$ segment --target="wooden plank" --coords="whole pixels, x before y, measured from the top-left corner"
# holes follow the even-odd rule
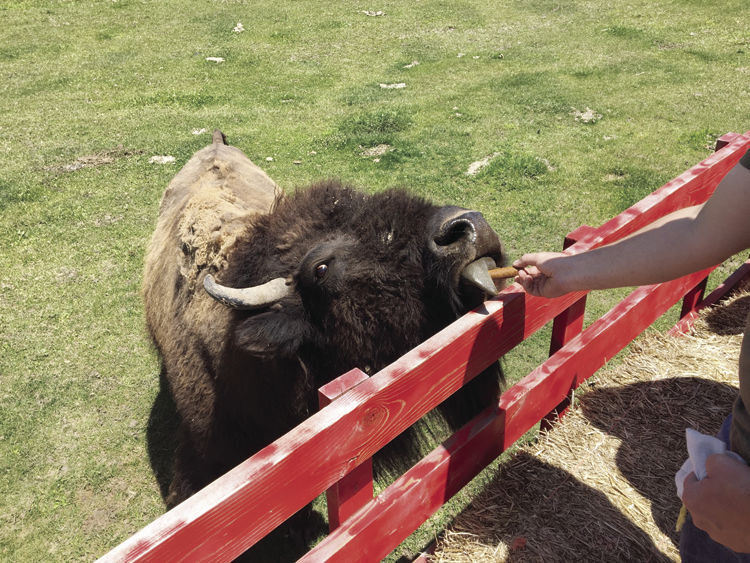
[[[329,531],[333,531],[345,520],[372,500],[374,488],[373,483],[373,468],[371,457],[330,487],[326,492]],[[360,383],[368,379],[367,375],[358,369],[354,369],[318,389],[319,407],[323,408]]]
[[[706,274],[701,272],[672,282],[638,289],[542,365],[502,395],[497,406],[486,410],[396,481],[375,499],[304,556],[300,561],[379,561],[409,535],[467,483],[484,467],[538,422],[539,418],[568,393],[569,389],[589,377],[682,297],[684,293]]]
[[[288,433],[177,507],[153,522],[101,559],[107,561],[136,560],[228,560],[237,556],[363,461],[403,430],[514,346],[584,295],[580,292],[552,300],[534,298],[519,292],[517,286],[512,286],[498,297],[460,319]],[[682,175],[574,245],[576,250],[595,247],[629,234],[670,211],[705,200],[718,180],[740,158],[739,149],[750,144],[750,136],[746,134]]]
[[[355,368],[322,386],[318,390],[319,408],[323,408],[359,384],[368,379],[368,375],[356,368]]]

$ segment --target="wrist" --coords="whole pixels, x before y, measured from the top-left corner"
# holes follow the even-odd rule
[[[554,258],[550,262],[549,266],[554,282],[561,294],[563,294],[590,289],[586,284],[584,278],[581,274],[588,271],[586,265],[581,263],[586,262],[586,257],[582,254],[580,255],[566,255]]]

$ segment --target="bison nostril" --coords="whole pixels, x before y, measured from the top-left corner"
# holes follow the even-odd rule
[[[476,238],[476,229],[473,223],[469,220],[465,218],[459,218],[444,225],[442,229],[434,239],[434,242],[439,246],[447,247],[462,241],[468,241],[473,242]]]

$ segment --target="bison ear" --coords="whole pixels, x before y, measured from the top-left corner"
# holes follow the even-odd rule
[[[314,337],[314,329],[307,321],[301,311],[286,309],[269,311],[249,317],[238,324],[235,333],[235,344],[241,349],[261,358],[286,357],[293,357],[304,343],[311,341]]]

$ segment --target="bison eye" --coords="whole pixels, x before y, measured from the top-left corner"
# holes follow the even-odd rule
[[[327,275],[328,271],[328,265],[324,263],[323,264],[319,264],[315,269],[315,276],[318,280],[322,279]]]

